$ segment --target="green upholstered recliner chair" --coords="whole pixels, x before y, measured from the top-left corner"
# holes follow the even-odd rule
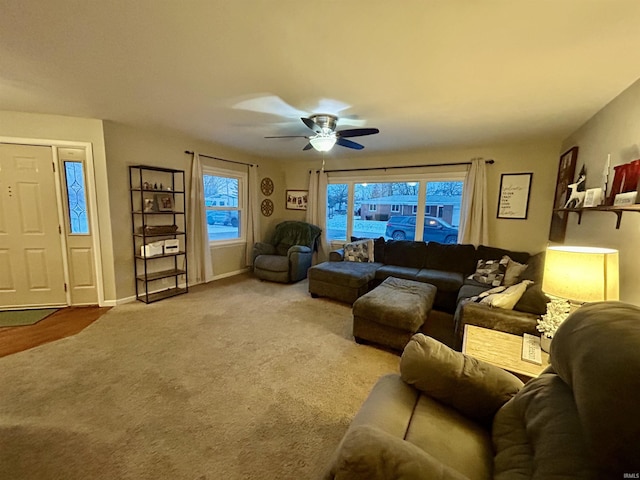
[[[277,225],[271,242],[257,242],[253,248],[253,269],[256,276],[262,280],[266,280],[283,283],[290,283],[299,281],[307,277],[307,271],[311,266],[313,253],[317,248],[321,232],[319,227],[305,222],[297,221],[284,221]]]

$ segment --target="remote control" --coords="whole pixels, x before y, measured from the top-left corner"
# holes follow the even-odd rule
[[[524,333],[523,337],[522,350],[522,360],[538,365],[542,365],[540,342],[540,337]]]

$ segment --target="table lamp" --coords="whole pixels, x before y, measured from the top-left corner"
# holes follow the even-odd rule
[[[559,246],[547,247],[546,252],[542,288],[545,293],[557,298],[551,300],[547,307],[547,313],[538,320],[538,330],[542,331],[541,340],[541,347],[546,353],[550,351],[551,338],[560,324],[574,311],[584,303],[619,299],[618,265],[618,250],[594,247]]]
[[[594,247],[562,246],[547,247],[542,288],[545,293],[569,300],[575,309],[583,303],[619,299],[619,280],[618,275],[619,267],[618,250]]]

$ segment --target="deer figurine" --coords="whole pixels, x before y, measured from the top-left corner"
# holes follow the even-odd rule
[[[578,191],[579,187],[586,179],[586,175],[581,174],[578,179],[576,183],[571,184],[567,185],[571,193],[564,207],[565,208],[577,208],[581,206],[584,200],[585,195],[586,191]]]

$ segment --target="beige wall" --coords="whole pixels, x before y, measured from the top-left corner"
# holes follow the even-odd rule
[[[323,159],[314,151],[299,160],[285,160],[257,158],[208,142],[198,141],[180,133],[155,130],[145,130],[114,122],[42,115],[19,114],[0,112],[0,135],[39,138],[56,138],[65,140],[90,141],[94,146],[101,219],[105,284],[110,299],[124,300],[133,297],[135,290],[133,277],[129,196],[128,165],[142,164],[189,170],[191,156],[184,153],[185,150],[195,150],[205,154],[259,164],[259,178],[270,177],[274,183],[274,193],[269,197],[274,203],[274,213],[271,217],[260,216],[262,237],[268,239],[276,224],[284,220],[304,220],[305,212],[285,209],[286,189],[308,189],[308,170],[320,168]],[[392,155],[362,156],[356,151],[350,158],[326,156],[326,169],[332,169],[465,162],[474,157],[493,158],[496,164],[488,166],[488,189],[490,244],[499,247],[536,252],[546,247],[560,146],[555,141],[541,141],[533,143],[518,143],[477,148],[464,148],[426,151]],[[528,220],[496,219],[497,201],[501,173],[533,172],[533,179]],[[244,251],[242,246],[225,246],[211,249],[215,276],[222,277],[244,269]],[[216,161],[202,160],[215,166]],[[259,201],[267,197],[260,192]],[[623,228],[628,220],[625,216]],[[448,170],[439,168],[432,171]]]
[[[118,299],[128,299],[135,295],[135,289],[133,265],[133,251],[131,245],[131,228],[128,166],[136,164],[149,165],[184,170],[188,187],[192,155],[186,154],[185,150],[196,151],[200,153],[236,161],[260,164],[260,174],[276,176],[272,174],[274,168],[269,161],[260,159],[210,143],[199,141],[174,131],[145,130],[110,121],[104,121],[105,148],[108,160],[107,169],[110,189],[111,223],[114,234],[114,261]],[[245,244],[215,247],[211,249],[214,277],[219,278],[245,270]],[[246,167],[209,159],[202,157],[202,164],[246,171]]]
[[[434,150],[402,154],[371,156],[361,156],[356,151],[350,159],[325,157],[325,170],[340,169],[465,162],[475,157],[495,160],[495,164],[487,166],[488,179],[489,243],[493,246],[536,253],[546,248],[552,207],[559,147],[559,143],[555,141],[540,141],[533,143],[500,145],[477,148]],[[496,219],[496,212],[501,174],[531,172],[533,176],[528,215],[527,220]],[[291,189],[307,189],[309,169],[319,169],[323,161],[316,153],[316,158],[310,161],[293,161],[283,162],[287,187]],[[433,167],[429,172],[452,171],[451,167]],[[466,167],[457,167],[452,170],[465,171]],[[294,212],[301,218],[305,217],[299,212]],[[309,152],[311,157],[316,152]]]
[[[103,134],[103,124],[102,120],[61,116],[0,111],[0,136],[20,139],[49,140],[55,145],[57,141],[90,143],[92,146],[95,176],[95,184],[99,222],[99,233],[102,262],[103,292],[104,304],[109,305],[116,301],[115,272],[113,266],[113,253],[109,203],[109,186],[107,182],[107,176],[106,159]]]
[[[579,147],[576,175],[584,163],[587,173],[586,188],[601,187],[602,175],[607,159],[607,154],[611,154],[611,167],[609,181],[609,188],[613,179],[613,166],[626,163],[640,158],[640,79],[623,92],[563,142],[562,152],[575,145]],[[616,217],[613,213],[603,212],[587,212],[582,217],[581,225],[577,225],[577,214],[570,214],[568,224],[565,244],[607,247],[618,249],[620,257],[620,300],[640,305],[640,287],[636,278],[640,265],[637,248],[640,232],[640,215],[634,212],[623,213],[620,229],[615,229]]]

